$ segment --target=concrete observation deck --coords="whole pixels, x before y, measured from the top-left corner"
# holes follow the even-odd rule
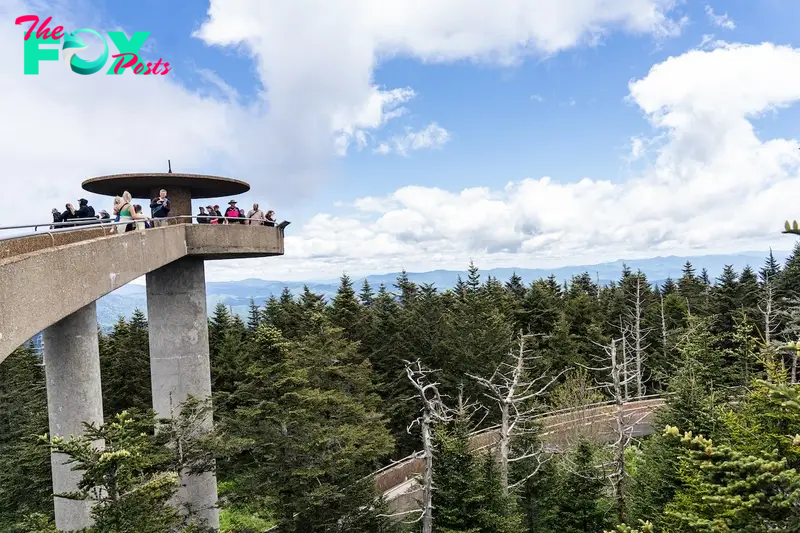
[[[170,173],[146,173],[109,175],[89,179],[83,182],[82,187],[87,191],[106,196],[120,196],[124,191],[128,191],[133,198],[144,199],[158,198],[160,189],[166,189],[171,203],[171,215],[192,215],[191,199],[217,198],[242,194],[250,190],[249,184],[236,179],[207,175]]]
[[[112,233],[113,222],[104,222],[0,240],[0,365],[14,350],[39,332],[43,332],[50,436],[80,435],[85,422],[103,423],[103,414],[96,307],[97,299],[142,276],[146,276],[153,409],[163,419],[176,415],[188,395],[202,399],[211,395],[208,331],[204,261],[209,260],[278,256],[284,254],[284,222],[275,227],[240,224],[192,224],[191,199],[233,196],[250,190],[248,183],[224,177],[168,173],[122,174],[89,179],[82,184],[87,191],[110,196],[121,196],[127,190],[133,198],[155,198],[164,188],[171,202],[170,214],[157,227],[139,231]],[[192,508],[205,525],[215,531],[219,529],[216,480],[213,473],[193,475],[181,474],[181,484],[175,503],[179,509]],[[91,527],[91,502],[54,498],[56,526],[59,531],[76,531]],[[82,475],[54,453],[51,460],[54,494],[75,491]],[[214,421],[209,416],[200,430],[210,430]]]

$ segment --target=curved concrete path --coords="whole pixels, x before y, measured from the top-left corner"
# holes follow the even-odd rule
[[[551,412],[540,417],[542,442],[551,448],[561,449],[568,443],[578,438],[587,438],[595,442],[612,442],[616,439],[615,430],[616,424],[615,419],[616,405],[607,403],[575,409]],[[376,486],[387,501],[391,513],[403,513],[419,509],[421,494],[421,487],[417,479],[424,469],[424,461],[416,454],[373,473]],[[632,437],[651,435],[655,431],[652,425],[655,410],[664,405],[664,399],[660,397],[652,397],[636,401],[630,401],[623,405],[625,420],[630,425]],[[475,450],[491,450],[499,439],[499,431],[497,427],[491,427],[473,434],[470,439],[470,449]]]
[[[195,257],[208,260],[282,255],[284,239],[282,228],[244,225],[176,224],[146,230],[110,235],[108,225],[19,237],[0,241],[0,363],[18,347],[41,331],[133,280],[185,257]]]

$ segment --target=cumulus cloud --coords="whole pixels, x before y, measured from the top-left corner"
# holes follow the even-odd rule
[[[269,191],[275,203],[303,202],[325,176],[332,157],[368,146],[389,121],[401,121],[416,92],[410,87],[382,87],[372,77],[377,65],[394,57],[405,56],[424,62],[471,61],[510,65],[531,56],[548,56],[580,45],[595,44],[612,30],[665,38],[679,34],[684,21],[669,16],[676,0],[521,0],[500,0],[492,4],[479,0],[411,0],[395,4],[368,0],[299,0],[292,2],[253,0],[211,0],[207,17],[195,34],[206,45],[238,50],[252,58],[261,91],[255,99],[246,102],[227,82],[201,65],[192,65],[207,86],[189,88],[180,81],[186,58],[169,58],[154,34],[143,53],[172,61],[174,72],[166,76],[76,76],[60,62],[43,62],[40,76],[22,75],[22,28],[10,22],[24,13],[51,16],[66,28],[118,29],[95,17],[86,2],[55,2],[6,0],[0,4],[0,45],[12,62],[0,88],[0,114],[6,127],[0,131],[0,159],[3,165],[0,213],[16,223],[39,222],[51,209],[85,195],[99,207],[109,202],[80,191],[79,182],[88,177],[109,173],[163,171],[170,158],[176,171],[228,174],[249,181],[256,190]],[[352,260],[352,240],[372,243],[375,253],[360,263],[363,268],[390,268],[378,259],[407,249],[426,254],[444,236],[462,235],[464,223],[430,223],[422,205],[407,205],[409,194],[427,194],[423,189],[398,190],[390,199],[375,199],[372,205],[396,205],[376,219],[365,223],[362,216],[317,215],[286,243],[294,259],[279,260],[289,271],[308,258],[322,258],[335,267]],[[527,181],[503,191],[436,192],[436,198],[455,202],[455,208],[444,210],[459,219],[472,218],[453,209],[476,205],[504,213],[503,225],[518,217],[503,210],[513,190],[528,191]],[[533,232],[533,244],[554,238],[552,232],[541,234],[530,225],[514,223],[509,230],[476,229],[466,242],[470,250],[487,238],[487,250],[523,249],[514,231]],[[421,136],[404,136],[399,151],[446,140],[443,127]],[[346,236],[331,238],[331,227],[348,232]],[[217,267],[222,271],[242,271],[236,264]],[[445,251],[427,255],[433,261]]]
[[[3,162],[4,193],[0,199],[0,212],[16,222],[36,222],[51,209],[84,194],[77,184],[87,177],[109,173],[163,170],[169,158],[176,170],[232,175],[250,182],[257,189],[272,191],[274,201],[286,205],[303,202],[325,176],[334,156],[369,145],[376,130],[401,117],[415,93],[412,87],[380,87],[372,77],[378,63],[400,55],[428,62],[468,60],[510,64],[529,55],[548,55],[592,41],[614,30],[665,37],[679,33],[681,24],[668,16],[675,0],[567,0],[554,4],[548,0],[502,0],[500,4],[474,0],[412,0],[395,4],[368,0],[301,0],[289,2],[256,0],[211,0],[207,18],[195,33],[205,44],[237,50],[252,57],[261,90],[256,100],[243,102],[224,80],[196,64],[208,87],[188,89],[179,79],[186,58],[171,58],[175,71],[167,76],[77,76],[60,62],[43,62],[41,76],[22,75],[22,28],[11,21],[23,14],[50,16],[67,28],[111,29],[107,21],[98,20],[86,2],[4,0],[0,5],[0,45],[11,62],[0,90],[0,113],[6,126],[0,133],[0,158]],[[147,42],[147,56],[168,55],[154,34]],[[36,207],[27,206],[19,198],[36,198]],[[108,201],[90,197],[98,205]]]
[[[726,29],[732,30],[736,28],[734,21],[730,19],[727,13],[720,15],[716,14],[713,9],[710,5],[705,5],[705,12],[710,23],[716,26]]]
[[[411,151],[430,148],[439,148],[450,140],[450,133],[435,122],[430,124],[425,128],[421,130],[415,130],[407,128],[405,134],[392,137],[389,141],[380,143],[375,149],[376,153],[384,154],[395,153],[405,156]]]
[[[652,163],[640,174],[625,182],[587,178],[575,183],[564,183],[553,177],[524,178],[497,190],[479,187],[451,191],[426,187],[404,187],[385,197],[364,198],[355,202],[353,213],[345,216],[319,215],[286,238],[286,257],[269,261],[269,272],[282,271],[298,279],[336,275],[345,269],[352,274],[402,269],[463,268],[472,257],[482,266],[539,266],[580,263],[657,255],[726,252],[760,249],[786,249],[792,243],[780,234],[784,218],[797,218],[797,192],[800,188],[800,147],[795,139],[760,139],[751,122],[762,114],[786,107],[800,100],[800,49],[766,43],[758,45],[727,44],[712,50],[693,50],[653,66],[645,76],[629,83],[629,98],[654,126],[653,138],[633,143],[640,156],[645,148],[654,151]],[[219,276],[229,276],[233,271],[220,270]]]

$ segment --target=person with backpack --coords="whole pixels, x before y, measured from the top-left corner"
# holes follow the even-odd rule
[[[82,197],[79,201],[79,207],[77,211],[77,218],[82,219],[97,218],[95,214],[95,210],[92,206],[88,205],[88,200]]]

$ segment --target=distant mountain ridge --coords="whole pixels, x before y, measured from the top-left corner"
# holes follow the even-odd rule
[[[503,281],[508,280],[515,272],[527,283],[553,274],[560,283],[586,271],[602,284],[619,279],[624,265],[635,271],[640,270],[646,274],[651,283],[659,284],[669,277],[678,278],[685,263],[690,261],[698,273],[705,267],[712,279],[720,274],[725,265],[731,265],[738,271],[749,265],[757,271],[763,264],[769,252],[754,251],[735,254],[695,256],[691,257],[673,256],[625,260],[589,265],[568,266],[550,269],[500,268],[481,270],[482,279],[490,275]],[[306,285],[314,292],[329,297],[334,295],[338,287],[338,280],[309,281],[283,281],[252,279],[246,279],[241,281],[225,282],[207,282],[207,290],[209,313],[219,303],[230,306],[234,312],[245,315],[251,297],[261,306],[273,295],[278,296],[286,286],[294,294],[300,293]],[[110,327],[120,316],[129,317],[136,308],[146,312],[145,286],[129,284],[100,299],[98,303],[98,318],[102,327]],[[442,290],[454,287],[459,275],[464,277],[467,271],[436,270],[425,272],[407,272],[409,279],[418,284],[430,283]],[[382,283],[391,289],[400,273],[389,273],[365,276],[375,289]],[[772,251],[775,259],[783,264],[790,253],[783,251]],[[353,277],[353,282],[358,288],[365,277]]]

